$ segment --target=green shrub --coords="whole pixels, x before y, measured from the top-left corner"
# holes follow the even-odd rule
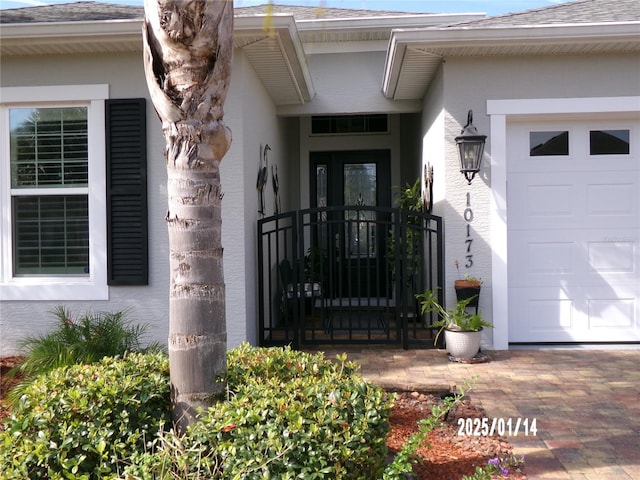
[[[60,368],[38,377],[27,387],[0,435],[0,478],[23,479],[41,478],[83,480],[124,478],[152,480],[195,479],[369,479],[381,478],[387,453],[386,442],[392,398],[383,391],[365,382],[357,372],[357,365],[346,361],[346,355],[334,363],[322,357],[289,349],[260,349],[245,344],[228,353],[228,395],[202,415],[183,437],[162,426],[168,421],[170,412],[168,362],[161,354],[130,354],[123,358],[105,358],[96,364]]]
[[[114,312],[87,312],[75,319],[64,306],[57,306],[53,312],[56,320],[54,329],[48,333],[26,338],[20,345],[25,354],[25,360],[9,373],[9,377],[19,373],[23,378],[10,395],[10,400],[14,403],[22,394],[26,386],[35,376],[63,366],[93,363],[105,357],[122,356],[128,353],[145,349],[160,350],[159,344],[152,344],[145,347],[142,343],[142,338],[149,326],[133,324],[126,319],[126,311]]]
[[[387,393],[365,382],[356,372],[357,366],[342,358],[336,363],[325,360],[322,354],[313,355],[288,349],[258,349],[245,344],[228,353],[228,380],[229,398],[203,413],[202,417],[181,439],[171,432],[164,433],[159,448],[154,452],[142,453],[131,459],[134,464],[126,470],[130,478],[154,479],[163,478],[195,479],[200,478],[243,479],[370,479],[381,478],[387,453],[386,442],[391,403]]]
[[[162,425],[169,420],[170,405],[169,396],[168,362],[165,355],[157,354],[131,354],[124,358],[104,358],[98,363],[90,365],[78,365],[56,369],[37,377],[27,386],[0,434],[0,477],[9,479],[91,479],[114,478],[123,467],[123,460],[148,447],[147,443],[153,441]]]

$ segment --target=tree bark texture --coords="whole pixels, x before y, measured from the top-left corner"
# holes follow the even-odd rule
[[[193,0],[145,0],[145,20],[143,28],[145,74],[152,101],[161,121],[166,144],[165,152],[168,178],[168,209],[166,217],[169,235],[170,264],[169,337],[168,342],[173,414],[177,428],[182,431],[196,419],[198,407],[208,408],[225,388],[226,350],[225,291],[223,273],[223,251],[221,239],[221,188],[219,165],[231,142],[231,131],[223,124],[223,107],[229,86],[233,48],[233,2],[224,0],[209,1]]]

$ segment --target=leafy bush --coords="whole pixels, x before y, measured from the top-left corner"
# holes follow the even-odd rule
[[[87,312],[75,320],[64,306],[57,306],[53,313],[56,318],[56,328],[47,334],[29,337],[20,344],[25,353],[25,360],[10,373],[9,377],[19,373],[24,378],[14,389],[9,398],[15,403],[33,377],[59,367],[96,362],[106,356],[121,356],[134,351],[139,351],[145,349],[160,350],[159,344],[153,344],[144,348],[141,340],[148,327],[144,325],[134,325],[126,319],[126,311],[114,312]]]
[[[241,479],[368,479],[381,478],[387,453],[386,442],[391,403],[387,393],[367,383],[356,372],[357,366],[341,357],[337,363],[325,360],[322,354],[311,354],[285,349],[258,349],[245,344],[229,352],[228,367],[229,398],[203,413],[202,417],[182,438],[171,432],[164,434],[157,451],[135,455],[126,478],[146,479],[169,478],[193,479],[200,478]]]
[[[200,419],[182,437],[167,427],[170,413],[168,362],[162,354],[130,354],[123,358],[105,358],[96,364],[59,368],[36,378],[25,390],[0,436],[0,477],[13,479],[62,478],[73,480],[114,479],[264,479],[368,479],[381,478],[387,453],[386,443],[392,399],[384,391],[365,382],[357,372],[357,365],[346,361],[346,355],[332,363],[322,356],[284,349],[260,349],[245,344],[228,353],[228,396],[202,414]]]
[[[170,405],[169,395],[168,362],[165,355],[157,354],[131,354],[124,358],[104,358],[98,363],[90,365],[78,365],[56,369],[37,377],[25,388],[22,396],[12,409],[12,414],[0,434],[0,477],[10,479],[92,479],[115,478],[123,460],[146,448],[147,443],[155,438],[163,424],[169,420]]]

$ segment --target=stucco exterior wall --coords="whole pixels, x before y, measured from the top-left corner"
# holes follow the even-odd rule
[[[118,55],[23,57],[2,58],[1,86],[61,85],[78,84],[108,84],[111,98],[146,97],[147,101],[149,244],[149,285],[134,287],[109,287],[109,301],[26,301],[0,302],[0,351],[4,354],[16,353],[16,344],[25,336],[47,331],[53,319],[50,313],[56,305],[63,303],[73,313],[80,314],[86,311],[115,311],[130,309],[129,319],[150,325],[148,340],[166,343],[168,334],[169,272],[167,227],[164,219],[167,207],[166,171],[163,149],[165,144],[160,123],[149,99],[140,54]],[[225,195],[222,203],[224,260],[226,293],[228,347],[233,347],[245,340],[255,341],[256,309],[255,305],[256,285],[256,221],[258,217],[258,196],[255,185],[262,146],[268,143],[272,149],[269,155],[270,162],[277,162],[285,175],[291,144],[298,145],[297,130],[288,133],[286,126],[291,120],[276,118],[274,105],[241,51],[236,51],[229,94],[225,106],[225,122],[232,129],[233,143],[221,164],[221,182]],[[270,171],[269,182],[264,191],[268,214],[274,213]]]
[[[288,136],[294,144],[298,141],[295,135],[288,135],[285,120],[276,117],[275,106],[242,52],[235,52],[231,86],[225,110],[225,120],[233,132],[233,144],[221,166],[222,187],[225,194],[223,201],[223,238],[226,293],[226,312],[228,348],[234,347],[244,340],[256,343],[257,313],[256,299],[257,295],[257,252],[257,221],[260,217],[259,211],[259,197],[256,185],[258,170],[262,165],[262,153],[265,145],[269,145],[271,149],[268,153],[268,173],[267,184],[263,190],[266,216],[274,214],[274,198],[272,184],[272,166],[277,165],[279,176],[286,177],[288,157]],[[285,196],[286,182],[282,180],[280,193]]]
[[[385,98],[381,93],[386,51],[373,52],[333,53],[312,54],[308,56],[308,63],[316,93],[312,101],[303,105],[287,106],[279,106],[278,113],[282,115],[309,115],[327,114],[331,115],[369,113],[387,113],[414,112],[419,111],[419,102],[405,101],[396,102]]]
[[[149,285],[136,287],[109,287],[109,301],[32,301],[24,302],[16,301],[0,303],[0,353],[5,354],[14,353],[18,341],[26,335],[38,334],[47,330],[54,320],[51,312],[56,305],[64,304],[72,313],[79,314],[89,311],[117,311],[129,309],[128,319],[150,325],[146,339],[166,343],[168,332],[168,292],[169,280],[167,227],[164,218],[167,206],[166,181],[166,170],[163,152],[164,144],[160,123],[148,97],[140,56],[136,54],[120,54],[116,55],[90,55],[27,57],[6,57],[2,59],[1,86],[41,86],[91,84],[109,84],[110,98],[147,98],[148,181]]]
[[[436,186],[438,209],[445,218],[446,232],[446,294],[450,304],[456,300],[452,284],[457,277],[454,261],[460,260],[460,274],[467,273],[483,279],[480,309],[487,319],[492,320],[492,266],[491,262],[492,244],[490,232],[491,204],[491,143],[490,120],[486,113],[486,102],[490,99],[508,99],[623,96],[638,95],[640,88],[640,73],[638,55],[622,55],[590,56],[459,58],[448,58],[442,67],[445,148],[443,153],[445,174],[436,174],[437,183],[444,177],[443,192],[440,185]],[[474,112],[473,122],[480,133],[488,136],[482,170],[469,187],[459,171],[459,159],[454,140],[466,122],[468,109]],[[472,239],[471,250],[473,265],[470,269],[462,268],[467,252],[467,225],[469,225]],[[436,110],[432,99],[425,101],[424,119]],[[434,128],[425,121],[424,129],[427,134]],[[469,213],[464,211],[471,207],[474,219],[468,223]],[[485,343],[490,342],[492,333],[485,334]]]

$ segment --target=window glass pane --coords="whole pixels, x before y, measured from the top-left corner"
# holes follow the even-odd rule
[[[312,119],[312,134],[326,134],[331,133],[332,129],[331,126],[332,122],[331,117],[323,116],[313,116]]]
[[[88,152],[87,107],[67,107],[65,108],[20,108],[10,109],[11,188],[66,187],[85,187],[88,183]]]
[[[565,155],[569,155],[569,131],[542,131],[540,132],[530,132],[530,156],[542,156]]]
[[[88,196],[83,195],[58,196],[13,196],[14,252],[14,274],[19,275],[58,275],[63,274],[88,275],[89,271],[88,261],[89,255]]]
[[[603,155],[610,154],[614,155],[625,154],[629,154],[630,132],[629,130],[594,130],[590,132],[590,155]]]
[[[378,132],[383,133],[388,131],[388,115],[368,115],[368,127],[370,132]]]

